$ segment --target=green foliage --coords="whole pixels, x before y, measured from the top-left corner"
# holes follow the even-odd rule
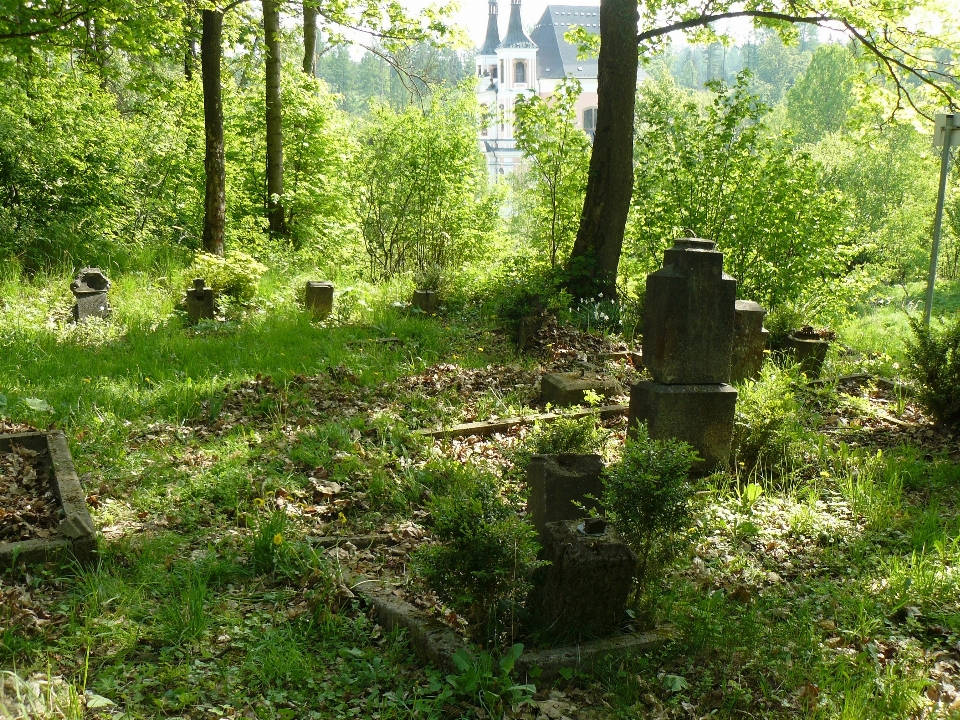
[[[562,287],[563,275],[558,268],[551,268],[538,259],[527,254],[510,255],[476,287],[479,299],[490,309],[492,314],[505,321],[515,333],[521,319],[530,316],[538,316],[546,312],[557,313],[569,306],[570,297]]]
[[[487,192],[486,174],[476,142],[477,112],[473,96],[459,92],[434,94],[426,111],[412,105],[400,114],[384,106],[373,108],[371,120],[361,129],[361,141],[356,170],[359,197],[358,208],[370,275],[375,279],[386,279],[406,270],[432,265],[445,268],[467,256],[477,261],[498,215],[495,196]]]
[[[529,165],[527,181],[515,189],[515,215],[532,224],[532,240],[535,247],[549,256],[551,267],[569,253],[576,235],[583,206],[591,144],[585,133],[576,127],[576,105],[582,89],[578,79],[570,77],[562,80],[548,101],[536,94],[519,97],[514,108],[516,146],[526,154]]]
[[[488,472],[465,466],[460,470],[439,468],[439,477],[429,478],[425,482],[444,488],[443,493],[435,493],[427,503],[432,531],[439,543],[422,547],[413,556],[414,569],[447,603],[468,620],[472,636],[481,643],[506,629],[510,630],[514,609],[523,601],[529,588],[529,574],[539,566],[536,556],[538,549],[535,530],[528,521],[517,516],[511,506],[498,495],[495,477]]]
[[[241,301],[248,301],[254,297],[261,278],[268,268],[252,257],[238,250],[228,250],[224,257],[201,252],[197,254],[189,271],[194,277],[203,278],[208,286],[216,292]]]
[[[650,438],[645,425],[636,427],[636,437],[626,440],[621,461],[608,467],[603,477],[604,490],[602,503],[615,527],[638,556],[637,580],[642,593],[650,588],[650,582],[664,566],[673,559],[676,548],[676,538],[687,526],[690,516],[689,501],[692,489],[688,479],[691,466],[697,456],[690,446],[679,440],[658,441]]]
[[[748,90],[744,74],[730,90],[721,84],[712,85],[712,102],[704,108],[668,80],[642,85],[636,110],[642,121],[637,130],[635,185],[632,214],[628,227],[627,259],[644,273],[659,268],[663,251],[674,239],[690,234],[715,241],[724,255],[725,269],[738,280],[738,296],[758,301],[770,310],[811,293],[826,280],[843,276],[848,248],[846,207],[839,193],[825,190],[820,185],[820,167],[808,156],[765,134],[762,120],[767,110]]]
[[[748,380],[739,385],[732,448],[732,460],[735,472],[748,476],[757,469],[785,469],[793,458],[796,436],[801,433],[800,416],[801,406],[794,393],[795,377],[789,372],[779,368],[774,363],[765,363],[758,381]]]
[[[849,111],[855,101],[852,91],[852,85],[856,73],[855,56],[850,50],[840,44],[828,43],[817,48],[806,71],[786,93],[787,117],[796,134],[797,142],[816,143],[825,135],[841,130],[845,125]]]
[[[487,651],[472,652],[466,648],[459,649],[451,658],[458,672],[446,675],[447,681],[457,696],[468,699],[484,710],[492,717],[502,716],[505,710],[510,710],[519,705],[530,703],[536,690],[534,684],[517,684],[511,677],[515,663],[522,653],[524,645],[517,643],[510,647],[506,654],[497,661]]]
[[[532,431],[515,452],[513,459],[515,466],[523,472],[529,463],[531,456],[541,454],[551,455],[560,454],[594,454],[601,450],[607,438],[607,433],[597,426],[596,417],[591,415],[579,418],[570,418],[560,417],[549,423],[537,423]]]
[[[960,425],[960,318],[932,323],[928,329],[919,317],[910,317],[910,323],[914,336],[905,343],[908,362],[904,373],[917,384],[919,400],[933,416],[938,423],[949,426]]]

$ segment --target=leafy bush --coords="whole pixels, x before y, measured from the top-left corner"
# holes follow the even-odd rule
[[[497,663],[490,653],[481,650],[475,654],[466,648],[459,649],[451,658],[458,672],[447,675],[447,681],[456,695],[467,699],[481,707],[492,717],[506,716],[504,712],[518,705],[530,703],[537,688],[532,684],[519,684],[514,682],[511,677],[516,661],[522,653],[524,646],[518,643],[510,647],[506,654]]]
[[[190,269],[194,276],[203,278],[208,286],[216,292],[241,301],[248,301],[255,295],[261,276],[267,271],[267,267],[245,253],[238,251],[228,251],[225,257],[204,253],[198,253]]]
[[[648,581],[656,575],[656,571],[671,562],[676,550],[676,537],[687,525],[689,518],[689,502],[691,487],[688,478],[692,463],[698,458],[695,452],[687,443],[676,440],[654,440],[649,437],[646,425],[637,426],[636,437],[627,440],[621,461],[608,467],[603,477],[604,491],[602,500],[608,516],[638,557],[637,580],[642,594],[648,587]]]
[[[538,549],[535,530],[529,522],[516,515],[512,507],[498,495],[495,478],[489,473],[467,466],[455,471],[444,463],[439,477],[425,478],[426,482],[444,493],[436,492],[427,503],[432,531],[439,543],[422,547],[413,556],[413,569],[453,608],[468,620],[473,638],[482,642],[492,637],[504,627],[503,621],[511,617],[511,610],[521,602],[530,588],[529,574],[541,564],[535,559]]]
[[[516,330],[522,318],[540,315],[545,312],[556,313],[570,305],[570,296],[562,289],[563,275],[561,271],[538,263],[535,258],[525,255],[515,255],[506,259],[487,281],[476,288],[476,293],[491,309],[493,314],[503,320],[512,330]]]
[[[521,472],[525,470],[533,455],[542,454],[591,454],[599,452],[607,438],[607,433],[598,427],[594,415],[580,418],[567,418],[561,417],[550,423],[537,423],[531,433],[514,453],[513,460],[515,468]]]
[[[948,321],[942,319],[928,328],[924,326],[920,318],[911,316],[910,323],[914,337],[906,343],[906,353],[909,363],[904,372],[918,385],[918,399],[940,424],[954,426],[960,424],[960,318]]]
[[[757,468],[782,468],[792,455],[792,446],[797,435],[802,430],[797,417],[801,406],[794,394],[793,388],[795,380],[789,372],[767,363],[762,369],[760,378],[755,381],[747,380],[738,387],[738,394],[732,448],[732,457],[737,472],[748,475]]]

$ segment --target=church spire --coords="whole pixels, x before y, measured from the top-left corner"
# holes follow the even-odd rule
[[[522,26],[521,13],[521,0],[511,0],[511,11],[507,33],[503,41],[500,45],[501,48],[536,48],[536,46],[525,34]]]
[[[500,43],[498,24],[498,5],[497,0],[489,0],[488,7],[488,22],[485,40],[483,46],[479,52],[480,55],[495,55],[495,52]]]

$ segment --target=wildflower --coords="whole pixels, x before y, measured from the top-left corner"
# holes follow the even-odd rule
[[[273,538],[273,544],[276,546],[280,546],[283,542],[283,537],[281,533],[276,533]]]

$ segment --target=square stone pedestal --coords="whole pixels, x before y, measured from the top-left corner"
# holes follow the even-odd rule
[[[731,382],[740,382],[747,379],[758,379],[764,360],[764,353],[769,332],[763,327],[763,320],[767,310],[755,302],[738,300],[735,305],[734,337],[731,364]]]
[[[565,520],[573,520],[585,517],[588,513],[573,503],[578,502],[588,509],[598,507],[598,500],[602,496],[603,486],[600,478],[603,468],[602,458],[598,455],[533,455],[527,470],[527,481],[529,489],[528,512],[541,538],[548,523]],[[586,495],[592,495],[596,500],[586,499]]]
[[[185,303],[188,315],[191,321],[195,323],[205,319],[215,319],[215,301],[216,297],[214,291],[210,288],[205,287],[205,281],[201,278],[194,279],[194,287],[187,291],[186,296]]]
[[[537,626],[550,634],[570,639],[608,635],[617,631],[621,624],[637,561],[636,555],[609,525],[599,533],[588,535],[578,529],[579,521],[548,522],[541,536],[542,550],[540,558],[551,563],[537,573],[528,605]]]
[[[324,318],[328,316],[332,313],[334,298],[334,285],[330,282],[325,282],[307,281],[305,291],[305,305],[317,318]]]
[[[668,385],[652,381],[640,381],[634,385],[631,391],[628,426],[631,433],[638,423],[646,423],[650,438],[660,440],[673,438],[687,442],[697,451],[701,459],[691,468],[697,472],[705,472],[728,461],[731,449],[737,392],[733,387],[727,384],[691,385]]]
[[[557,407],[568,407],[574,405],[581,405],[585,403],[584,395],[585,391],[590,390],[604,397],[608,397],[621,393],[621,386],[617,381],[610,378],[603,378],[593,375],[583,375],[575,373],[556,373],[544,375],[541,380],[541,397],[543,401]]]

